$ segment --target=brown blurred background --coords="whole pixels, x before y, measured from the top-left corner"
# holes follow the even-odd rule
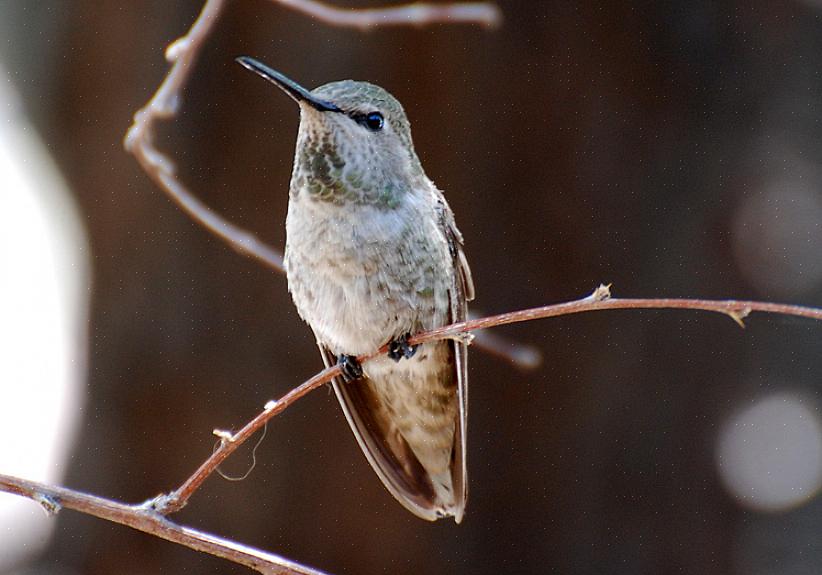
[[[380,83],[401,100],[411,118],[417,150],[430,177],[445,191],[464,234],[477,288],[476,310],[494,313],[580,297],[602,282],[613,282],[615,295],[761,299],[822,306],[822,2],[578,3],[500,0],[506,22],[496,32],[458,25],[362,32],[331,28],[264,0],[234,0],[205,47],[176,120],[163,125],[157,144],[175,160],[181,178],[210,206],[275,246],[283,246],[285,206],[299,114],[292,102],[232,61],[239,54],[253,55],[310,87],[347,77]],[[334,573],[592,573],[806,574],[822,572],[822,500],[813,497],[822,480],[818,410],[822,385],[822,324],[782,317],[751,316],[744,331],[727,318],[695,312],[601,312],[500,328],[499,333],[539,347],[545,358],[541,368],[527,373],[474,349],[470,365],[469,506],[464,524],[422,522],[393,501],[361,454],[332,394],[319,390],[271,423],[252,476],[239,484],[212,478],[176,519]],[[111,2],[3,0],[0,4],[0,54],[34,124],[70,185],[90,237],[92,273],[88,394],[65,485],[120,500],[137,502],[178,485],[212,450],[211,428],[238,428],[262,407],[322,367],[309,330],[296,316],[283,277],[236,253],[192,222],[152,184],[120,143],[134,112],[150,98],[166,72],[164,46],[186,31],[201,7],[200,1]],[[49,549],[13,572],[34,574],[245,573],[244,569],[105,522],[65,511]],[[241,475],[251,460],[248,449],[230,458],[225,471]]]

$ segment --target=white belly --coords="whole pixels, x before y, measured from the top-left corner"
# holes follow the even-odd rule
[[[318,339],[334,353],[356,355],[373,351],[385,343],[402,335],[445,324],[448,319],[448,290],[453,280],[453,272],[448,246],[433,213],[428,214],[415,210],[381,211],[370,206],[342,207],[316,204],[310,199],[292,199],[286,224],[287,234],[285,263],[290,290],[299,314],[313,329]]]

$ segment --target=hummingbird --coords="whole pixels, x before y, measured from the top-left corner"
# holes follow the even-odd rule
[[[474,298],[474,287],[463,247],[463,239],[443,194],[425,174],[412,142],[409,122],[399,101],[378,85],[350,80],[329,83],[310,91],[253,58],[242,56],[237,61],[279,88],[299,104],[300,122],[289,192],[284,259],[289,291],[300,316],[312,328],[325,365],[340,364],[343,374],[331,383],[347,420],[365,456],[389,492],[412,513],[428,521],[450,516],[460,523],[466,506],[467,340],[458,338],[410,346],[408,340],[414,333],[465,320],[467,301]],[[360,366],[355,356],[375,351],[387,343],[389,352]]]

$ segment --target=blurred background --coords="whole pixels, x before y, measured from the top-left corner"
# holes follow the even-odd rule
[[[412,122],[417,150],[430,177],[445,191],[464,235],[477,289],[476,311],[494,313],[582,297],[603,281],[623,297],[747,298],[822,306],[822,2],[575,3],[499,1],[505,24],[493,32],[463,25],[360,32],[331,28],[264,0],[232,1],[201,54],[178,118],[162,125],[157,144],[175,160],[180,177],[206,204],[280,248],[298,119],[294,103],[233,62],[236,55],[251,54],[310,87],[347,77],[379,83],[401,99]],[[363,458],[332,393],[316,392],[270,423],[254,472],[240,484],[213,477],[175,519],[333,573],[586,573],[813,574],[822,572],[822,418],[822,323],[754,314],[743,331],[725,316],[678,311],[613,311],[500,327],[498,333],[537,347],[545,359],[538,369],[525,372],[474,348],[470,364],[469,505],[464,524],[422,522],[396,504]],[[0,373],[0,405],[17,414],[34,400],[33,413],[17,423],[5,415],[0,428],[16,451],[0,451],[0,472],[48,480],[118,500],[138,502],[175,487],[212,451],[212,428],[239,428],[269,400],[281,395],[322,367],[310,333],[292,307],[284,277],[237,253],[192,222],[153,185],[120,143],[134,112],[149,99],[167,71],[164,47],[187,30],[201,8],[201,1],[112,2],[3,0],[0,4],[0,52],[5,116],[62,175],[27,187],[8,176],[15,167],[41,176],[47,168],[27,155],[9,163],[0,175],[3,225],[2,309],[21,308],[20,292],[31,296],[18,328],[5,322],[0,364],[19,368]],[[247,573],[246,569],[68,510],[50,521],[28,501],[18,517],[1,514],[0,539],[9,542],[26,521],[43,521],[41,531],[0,551],[0,571],[11,574]],[[37,395],[27,379],[42,362],[63,366],[64,376],[37,372],[44,383],[67,381],[63,390]],[[25,224],[17,199],[34,196],[50,218],[42,227]],[[53,311],[38,294],[45,280],[62,290],[68,312]],[[29,247],[50,230],[58,234],[51,260]],[[223,470],[239,476],[251,464],[248,448],[230,458]],[[45,345],[58,328],[71,335],[68,352]],[[60,416],[43,411],[41,399],[72,399]],[[52,453],[46,445],[64,445],[53,461],[26,468],[28,458]],[[0,144],[10,154],[24,151],[13,137]],[[40,277],[25,266],[34,261],[53,271]],[[29,357],[13,347],[29,341]],[[40,326],[23,338],[21,326]]]

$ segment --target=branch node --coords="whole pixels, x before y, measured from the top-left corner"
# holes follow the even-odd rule
[[[182,36],[168,45],[165,51],[165,59],[172,64],[176,62],[180,57],[182,55],[189,50],[191,46],[191,42],[188,36]]]
[[[234,434],[229,431],[217,429],[213,429],[213,435],[220,439],[221,444],[233,443],[235,439]]]
[[[611,298],[611,293],[610,289],[613,284],[609,283],[608,285],[600,284],[589,297],[590,300],[598,302],[607,300]]]
[[[145,109],[140,109],[133,115],[133,123],[128,129],[123,143],[125,150],[130,153],[134,153],[135,148],[139,145],[142,138],[143,127],[144,123],[144,118],[147,113]]]
[[[47,516],[54,516],[63,508],[57,499],[44,493],[35,493],[32,498],[36,502],[41,506]]]
[[[747,306],[740,309],[730,309],[726,311],[726,314],[732,319],[744,330],[746,326],[743,320],[750,314],[752,310],[749,306]]]
[[[264,409],[266,411],[270,411],[274,409],[278,406],[279,402],[276,400],[270,400],[265,404]]]
[[[164,516],[173,512],[179,508],[179,500],[175,492],[170,493],[164,493],[160,494],[155,497],[135,506],[139,511],[152,514],[158,514]]]

